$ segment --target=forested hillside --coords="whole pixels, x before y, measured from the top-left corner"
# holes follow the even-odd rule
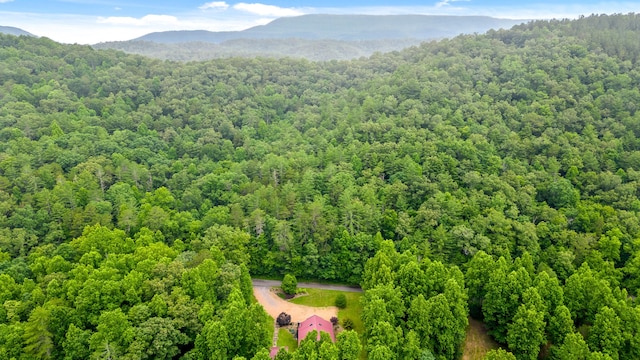
[[[505,350],[489,352],[489,359],[536,359],[539,355],[555,359],[640,359],[640,308],[635,300],[640,288],[640,42],[640,15],[592,16],[573,21],[538,21],[482,35],[468,35],[361,60],[321,62],[286,59],[229,59],[187,63],[165,62],[82,46],[60,45],[45,38],[0,36],[0,359],[184,359],[265,358],[273,322],[252,298],[250,276],[281,276],[287,272],[301,278],[360,284],[363,288],[364,345],[370,359],[454,359],[460,357],[468,313],[482,321]],[[292,358],[351,359],[342,348],[310,344],[299,349]]]
[[[158,43],[154,42],[137,40],[100,43],[91,46],[96,49],[113,49],[158,59],[162,60],[183,61],[202,61],[214,59],[235,57],[254,58],[258,57],[307,59],[313,61],[348,60],[369,56],[377,52],[382,53],[396,51],[421,44],[422,40],[409,38],[405,39],[356,41],[335,40],[331,39],[317,40],[288,38],[290,39],[238,39],[225,41],[218,44],[203,42]]]

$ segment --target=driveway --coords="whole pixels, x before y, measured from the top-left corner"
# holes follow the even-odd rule
[[[317,315],[329,321],[333,316],[337,316],[338,310],[336,306],[326,307],[313,307],[294,304],[282,299],[272,290],[272,286],[262,286],[254,282],[254,288],[253,286],[254,295],[258,302],[263,306],[266,311],[272,318],[276,319],[278,315],[282,312],[289,314],[293,323],[297,322],[301,322],[313,315]]]

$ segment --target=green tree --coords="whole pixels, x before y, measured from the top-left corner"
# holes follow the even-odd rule
[[[531,300],[520,306],[515,315],[512,322],[508,325],[507,340],[509,347],[518,358],[527,359],[536,359],[540,350],[541,345],[546,341],[545,336],[545,331],[544,313],[536,309],[535,304],[535,300]],[[538,294],[534,290],[534,295]]]
[[[24,342],[23,338],[24,334],[24,323],[16,323],[12,324],[0,324],[0,356],[7,359],[19,359],[24,353]]]
[[[534,285],[537,292],[540,296],[543,303],[544,309],[539,310],[544,310],[545,316],[545,322],[549,323],[549,319],[553,312],[558,306],[562,306],[564,302],[564,295],[563,290],[557,278],[551,276],[545,272],[541,272],[534,278]],[[563,339],[564,335],[560,338]]]
[[[511,353],[503,349],[495,349],[488,352],[487,352],[484,358],[484,360],[516,360],[516,356]]]
[[[196,267],[183,272],[181,281],[184,288],[188,295],[200,302],[208,301],[212,303],[217,303],[217,297],[215,289],[219,281],[219,268],[217,263],[211,259],[206,259]]]
[[[376,345],[369,350],[368,355],[368,359],[375,360],[389,360],[396,359],[396,357],[392,350],[387,347],[388,346],[382,345]]]
[[[612,303],[613,297],[608,281],[598,278],[585,262],[574,274],[569,277],[565,283],[564,291],[565,295],[565,303],[575,319],[577,325],[581,324],[585,322],[592,323],[595,321],[595,315],[602,307]]]
[[[408,306],[411,299],[417,295],[425,292],[427,287],[427,280],[423,271],[417,261],[411,261],[401,266],[397,273],[396,279],[395,279],[401,292],[407,306]]]
[[[588,337],[588,344],[592,351],[600,351],[614,359],[618,359],[621,346],[624,341],[622,330],[621,320],[612,308],[605,306],[596,315],[595,320]]]
[[[213,245],[217,246],[223,253],[226,259],[238,265],[250,263],[247,249],[250,239],[250,235],[247,233],[230,227],[225,225],[215,225],[206,230],[202,240],[205,246],[209,247]]]
[[[399,349],[401,337],[401,332],[400,328],[395,328],[389,323],[385,321],[381,321],[372,326],[368,336],[367,347],[370,356],[373,351],[382,346],[394,354],[397,354]],[[395,355],[390,358],[395,359]]]
[[[337,346],[339,353],[339,360],[353,360],[358,359],[361,349],[361,345],[360,340],[358,334],[352,330],[342,331],[343,332],[338,333],[336,341],[337,341]]]
[[[407,332],[405,337],[405,341],[402,350],[402,359],[418,359],[423,351],[421,346],[421,342],[419,337],[417,333],[412,329]]]
[[[457,356],[459,351],[460,345],[464,339],[465,331],[467,323],[467,315],[466,310],[461,314],[456,311],[455,299],[452,299],[453,305],[445,294],[440,294],[430,298],[427,302],[427,316],[422,320],[429,324],[426,337],[423,341],[424,348],[431,349],[434,355],[446,358],[453,358]]]
[[[339,360],[339,351],[335,344],[330,340],[328,341],[321,341],[321,342],[318,348],[318,356],[320,359],[333,360]]]
[[[187,336],[176,328],[173,320],[156,317],[152,317],[142,323],[135,329],[135,333],[133,341],[129,347],[128,352],[141,359],[171,359],[180,353],[179,346],[186,344],[189,340]]]
[[[97,331],[91,335],[89,343],[92,356],[103,357],[104,354],[108,354],[111,357],[122,356],[133,339],[134,334],[134,330],[131,326],[125,314],[119,308],[115,310],[103,312],[100,316],[97,327]]]
[[[572,207],[576,205],[580,197],[579,191],[575,189],[569,180],[562,178],[556,178],[549,182],[544,187],[540,189],[540,196],[542,201],[546,201],[551,206],[558,209],[566,207]]]
[[[317,336],[317,332],[314,330],[308,334],[306,338],[301,341],[296,352],[294,354],[294,359],[310,359],[319,358],[318,351],[319,346],[317,340],[316,342]]]
[[[494,266],[494,261],[491,256],[482,251],[478,251],[467,264],[467,269],[465,275],[465,281],[468,289],[469,301],[469,309],[472,316],[479,318],[482,316],[482,304],[487,292],[488,278],[491,274]]]
[[[228,334],[225,325],[219,321],[210,321],[205,324],[201,333],[197,337],[195,341],[195,350],[199,358],[215,360],[227,359],[227,355],[230,350],[230,344]]]
[[[268,334],[273,321],[259,304],[246,305],[240,290],[234,289],[229,297],[228,301],[222,313],[221,322],[225,326],[228,339],[228,353],[232,353],[240,356],[251,357],[261,348],[269,345],[270,341]]]
[[[296,293],[297,285],[297,280],[295,276],[290,274],[286,274],[283,279],[282,282],[281,287],[282,289],[286,294],[293,295]]]
[[[553,344],[562,344],[567,334],[574,333],[574,324],[569,310],[565,305],[560,305],[553,311],[547,326],[549,338]]]
[[[269,355],[269,350],[263,348],[256,353],[252,359],[253,360],[270,360],[271,358]]]
[[[598,248],[601,253],[606,260],[614,261],[615,262],[620,260],[620,249],[622,244],[619,238],[622,233],[618,229],[614,229],[618,231],[608,231],[606,235],[602,235],[598,241]]]
[[[589,348],[583,338],[579,333],[570,333],[565,336],[564,341],[558,347],[554,347],[554,351],[553,353],[555,358],[560,360],[569,359],[590,359],[590,355]]]
[[[42,307],[38,307],[32,311],[28,321],[24,329],[24,341],[25,345],[24,349],[26,353],[38,359],[50,359],[54,346],[52,339],[53,335],[49,329],[50,315],[49,311]]]
[[[523,267],[509,273],[506,272],[506,261],[501,258],[498,262],[498,268],[492,273],[487,286],[487,294],[483,304],[483,315],[491,333],[497,340],[506,342],[507,326],[512,320],[520,304],[523,292],[530,287],[531,281],[528,273]],[[541,313],[544,320],[544,312]]]
[[[65,355],[64,360],[80,360],[89,358],[90,353],[89,348],[89,340],[92,333],[88,330],[83,330],[79,328],[74,324],[70,324],[66,334],[65,339],[62,345]]]

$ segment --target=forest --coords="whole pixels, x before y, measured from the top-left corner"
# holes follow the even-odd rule
[[[234,58],[187,63],[157,60],[79,45],[62,45],[45,38],[0,36],[0,359],[268,359],[273,321],[252,297],[251,277],[281,278],[285,273],[309,280],[361,285],[363,333],[343,332],[336,343],[307,341],[295,352],[278,354],[278,359],[356,359],[360,343],[369,359],[460,359],[469,316],[482,321],[501,349],[488,352],[485,359],[640,359],[640,173],[640,14],[591,15],[575,20],[534,21],[505,30],[468,35],[350,61],[314,62],[294,59]]]

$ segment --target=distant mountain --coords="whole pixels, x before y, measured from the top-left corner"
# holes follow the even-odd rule
[[[5,26],[0,26],[0,33],[18,36],[24,35],[27,36],[36,36],[24,30],[15,27]]]
[[[114,49],[161,59],[184,61],[202,60],[237,56],[244,57],[295,57],[313,60],[346,60],[370,55],[376,52],[386,52],[399,50],[431,40],[454,37],[460,34],[483,33],[490,29],[509,28],[524,21],[476,16],[449,16],[403,15],[380,16],[362,15],[306,15],[302,16],[277,19],[268,24],[236,32],[184,31],[172,31],[152,33],[130,41],[101,43],[93,46],[98,49]]]
[[[235,39],[271,39],[294,38],[317,40],[322,39],[353,41],[389,39],[405,39],[409,38],[426,40],[450,37],[465,33],[483,33],[490,29],[503,28],[509,28],[524,21],[520,20],[502,19],[480,16],[442,16],[420,15],[389,15],[385,16],[365,15],[304,15],[304,16],[280,18],[265,25],[253,27],[242,31],[229,32],[191,31],[175,31],[159,32],[148,34],[133,40],[149,41],[161,43],[202,42],[218,43]]]

